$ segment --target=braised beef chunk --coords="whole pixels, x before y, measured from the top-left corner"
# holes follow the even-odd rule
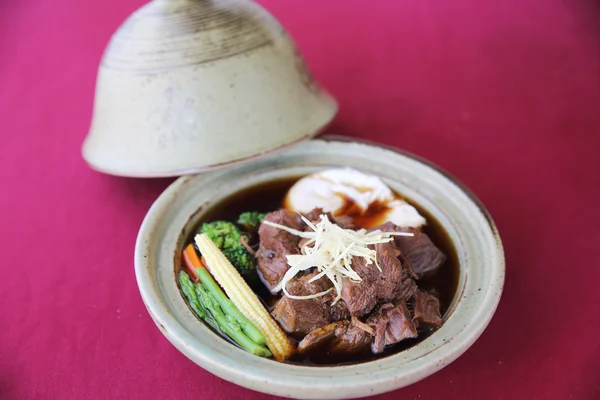
[[[323,297],[323,304],[330,307],[330,317],[331,321],[338,321],[343,319],[347,319],[351,317],[351,314],[349,310],[344,301],[340,299],[339,301],[334,304],[333,303],[335,295],[332,291],[331,293]]]
[[[276,304],[272,313],[273,317],[279,322],[283,329],[289,333],[306,333],[318,327],[329,323],[330,322],[348,318],[349,313],[344,303],[340,301],[332,306],[334,295],[328,294],[324,296],[311,299],[298,300],[283,296]],[[297,296],[305,296],[324,292],[332,287],[331,281],[327,277],[322,277],[312,282],[309,281],[318,274],[317,270],[307,274],[295,277],[288,282],[286,286],[287,291],[292,295]]]
[[[336,329],[344,327],[347,323],[347,321],[340,321],[332,323],[317,328],[308,333],[298,345],[297,350],[300,353],[306,353],[318,350],[329,344],[332,339],[335,338],[335,333]]]
[[[342,288],[342,298],[352,315],[360,317],[369,313],[378,303],[390,301],[399,296],[410,296],[416,288],[413,281],[403,271],[402,265],[396,255],[396,249],[393,242],[377,244],[373,248],[377,254],[377,262],[381,271],[373,264],[367,264],[363,258],[355,257],[352,261],[352,268],[361,277],[362,281],[355,283],[344,277]]]
[[[331,221],[332,217],[330,213],[324,213],[322,209],[320,208],[316,208],[305,214],[304,213],[304,217],[308,220],[313,223],[317,223],[320,222],[320,217],[322,214],[326,214]]]
[[[396,305],[390,303],[386,303],[379,306],[375,312],[368,317],[367,323],[373,327],[375,332],[372,344],[371,349],[374,354],[378,354],[382,352],[386,346],[395,344],[407,338],[416,338],[418,334],[409,312],[405,304],[404,300],[399,300]]]
[[[397,256],[401,263],[403,268],[410,277],[414,279],[418,279],[419,278],[404,255],[396,248],[398,252],[398,256]]]
[[[387,223],[375,228],[385,232],[397,231],[398,232],[408,232],[413,233],[413,237],[401,236],[395,236],[394,242],[400,253],[399,258],[403,261],[407,261],[402,263],[410,273],[415,273],[420,278],[437,270],[446,260],[446,256],[433,243],[428,235],[418,229],[412,228],[400,228],[388,221]]]
[[[305,334],[316,328],[324,325],[330,323],[330,315],[320,301],[314,299],[302,300],[298,300],[283,296],[276,304],[272,312],[273,316],[285,331],[289,333],[298,333]]]
[[[279,322],[283,329],[289,333],[306,333],[318,327],[331,322],[330,315],[330,307],[324,305],[321,298],[299,300],[283,296],[276,304],[272,313],[273,317]],[[287,291],[292,295],[297,296],[302,296],[314,294],[325,291],[331,287],[331,282],[326,278],[321,278],[312,282],[309,281],[318,273],[314,272],[312,273],[295,277],[288,282],[286,286]]]
[[[258,231],[260,241],[260,245],[257,252],[258,270],[263,281],[270,291],[273,292],[273,288],[279,283],[289,268],[285,255],[300,254],[298,245],[300,238],[297,236],[280,229],[262,223]],[[267,214],[265,220],[303,231],[304,225],[298,214],[294,212],[286,210],[280,210]]]
[[[374,271],[377,275],[377,279],[376,283],[378,302],[387,301],[394,299],[397,286],[398,286],[401,281],[403,273],[401,264],[396,255],[396,248],[392,242],[376,244],[374,248],[377,254],[377,261],[381,270],[380,272],[375,266],[371,265],[371,271]]]
[[[320,215],[325,214],[331,222],[345,229],[357,229],[353,222],[352,217],[342,215],[335,217],[329,212],[325,213],[322,208],[315,208],[308,213],[303,215],[310,221],[315,224],[321,221]]]
[[[398,231],[410,232],[414,234],[414,237],[395,236],[395,244],[401,252],[403,256],[419,278],[432,273],[438,269],[446,260],[446,256],[434,245],[428,235],[417,229],[411,228],[403,228]]]
[[[342,298],[351,314],[357,316],[361,316],[366,314],[375,307],[377,303],[377,299],[373,285],[362,284],[362,282],[355,283],[346,278],[344,278],[342,282]],[[353,260],[353,267],[357,267],[356,266]]]
[[[439,328],[442,323],[439,310],[440,306],[439,301],[436,297],[429,293],[419,290],[416,294],[414,300],[414,312],[413,321],[420,327],[424,327]]]
[[[326,291],[332,287],[332,283],[327,277],[323,276],[318,279],[311,282],[318,274],[317,270],[303,275],[298,275],[289,281],[286,285],[286,289],[291,295],[298,296],[310,295],[320,293]]]
[[[346,353],[344,354],[358,353],[362,351],[370,345],[372,340],[372,329],[366,329],[364,325],[354,317],[345,329],[336,329],[336,339],[331,342],[330,353],[335,354]]]
[[[333,355],[342,353],[347,354],[358,353],[366,349],[370,344],[372,339],[370,327],[353,318],[351,321],[338,321],[318,328],[307,334],[299,344],[297,349],[299,353],[304,353],[316,351],[316,350],[326,352]]]
[[[416,282],[409,276],[405,274],[402,279],[398,286],[396,287],[395,296],[396,299],[402,299],[406,301],[410,299],[414,296],[418,289]]]
[[[402,252],[398,248],[394,240],[395,248],[395,252],[396,256],[400,261],[403,269],[407,275],[414,279],[418,279],[417,275],[412,268],[410,264]],[[379,230],[383,232],[394,232],[401,231],[401,229],[391,222],[387,222],[383,224],[375,227],[371,229],[371,231],[375,230]],[[402,292],[401,288],[397,289]]]

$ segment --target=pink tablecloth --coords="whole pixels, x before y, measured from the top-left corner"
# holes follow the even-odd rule
[[[442,371],[410,387],[376,398],[383,399],[600,399],[600,263],[597,252],[600,241],[600,7],[596,0],[372,0],[263,0],[263,4],[276,15],[293,34],[318,78],[340,99],[341,111],[332,132],[365,138],[412,151],[444,167],[470,186],[489,208],[501,231],[507,255],[507,282],[500,308],[488,329],[466,354]],[[96,69],[104,46],[116,26],[144,1],[6,0],[0,3],[0,239],[2,275],[0,282],[0,399],[267,399],[271,397],[236,387],[196,367],[164,339],[147,314],[138,294],[132,263],[134,241],[145,212],[170,180],[120,179],[90,171],[80,157],[80,146],[90,123]]]

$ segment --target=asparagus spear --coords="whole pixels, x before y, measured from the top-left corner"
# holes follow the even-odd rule
[[[180,271],[179,274],[179,281],[181,289],[186,299],[188,304],[192,309],[197,316],[210,325],[214,329],[218,329],[217,324],[213,317],[204,309],[200,303],[195,290],[194,283],[190,279],[187,273]]]
[[[243,332],[240,324],[231,316],[224,313],[214,296],[201,284],[196,284],[195,287],[197,297],[201,305],[207,310],[208,310],[215,319],[221,331],[228,336],[240,346],[248,351],[252,354],[263,357],[269,357],[272,355],[270,351],[264,347],[258,344],[251,339]]]
[[[238,323],[245,334],[256,343],[260,345],[266,344],[266,339],[264,335],[248,318],[244,316],[230,299],[226,296],[210,274],[204,267],[195,269],[197,274],[204,287],[209,293],[213,295],[216,300],[225,314],[234,318]]]

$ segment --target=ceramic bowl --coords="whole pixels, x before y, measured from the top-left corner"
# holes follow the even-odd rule
[[[251,158],[313,137],[332,120],[338,109],[336,101],[316,82],[291,38],[277,20],[256,3],[246,0],[154,0],[132,14],[113,35],[102,58],[98,73],[91,127],[82,148],[83,157],[94,169],[111,174],[138,177],[177,176]]]
[[[367,396],[389,391],[411,384],[436,372],[453,361],[469,348],[487,326],[499,303],[504,281],[504,258],[500,237],[492,220],[480,202],[463,186],[440,169],[411,155],[371,144],[324,139],[305,142],[279,154],[259,159],[245,165],[180,178],[163,193],[150,209],[141,227],[135,248],[135,271],[141,295],[151,316],[166,338],[183,354],[203,368],[228,381],[257,391],[294,398],[311,399],[345,399]],[[439,221],[448,233],[457,251],[460,267],[458,288],[440,329],[418,344],[402,352],[374,361],[344,366],[314,367],[287,364],[253,356],[222,339],[195,318],[182,299],[176,284],[174,266],[183,245],[183,238],[210,207],[226,197],[247,187],[273,180],[306,174],[333,166],[347,166],[380,176],[391,188],[413,200]]]

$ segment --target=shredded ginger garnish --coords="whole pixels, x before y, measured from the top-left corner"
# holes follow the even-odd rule
[[[357,230],[345,229],[329,221],[327,215],[320,215],[320,221],[315,225],[302,216],[302,220],[313,230],[304,232],[265,220],[264,224],[286,231],[302,238],[307,239],[301,248],[301,255],[286,255],[287,260],[290,267],[279,284],[275,287],[276,291],[283,290],[284,294],[290,298],[299,300],[316,298],[326,295],[332,290],[336,289],[336,296],[332,304],[333,305],[341,298],[342,286],[342,280],[345,276],[353,282],[359,282],[363,280],[352,268],[352,257],[362,257],[367,265],[374,264],[381,273],[381,269],[378,264],[376,251],[367,247],[371,245],[393,241],[393,236],[415,236],[411,233],[405,232],[383,232],[379,230],[368,232],[364,229]],[[333,287],[326,291],[310,295],[300,296],[291,295],[286,288],[288,282],[299,273],[315,267],[319,273],[308,281],[312,282],[325,276],[332,282]]]

